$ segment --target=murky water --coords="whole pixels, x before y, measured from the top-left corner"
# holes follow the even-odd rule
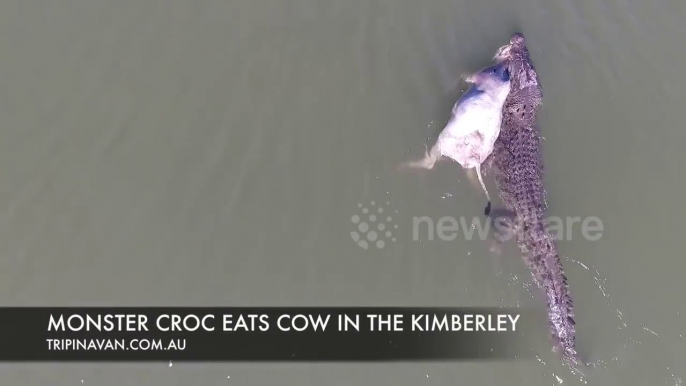
[[[561,366],[545,341],[531,343],[540,361],[505,364],[260,364],[66,364],[2,365],[0,383],[10,385],[335,385],[339,384],[410,385],[681,385],[686,361],[686,308],[682,228],[686,131],[682,123],[686,76],[682,72],[685,3],[679,2],[515,0],[405,2],[381,0],[202,1],[158,0],[134,1],[53,0],[0,2],[0,273],[0,299],[4,305],[353,305],[439,306],[538,305],[530,293],[531,279],[511,242],[494,254],[490,239],[429,240],[428,235],[413,236],[413,216],[472,218],[483,211],[483,194],[455,164],[443,163],[431,172],[398,173],[397,164],[422,155],[442,127],[460,90],[459,75],[486,65],[496,49],[516,30],[525,33],[545,91],[541,117],[551,216],[600,217],[605,229],[600,241],[589,241],[573,229],[572,238],[560,242],[576,307],[580,349],[604,364],[580,376]]]

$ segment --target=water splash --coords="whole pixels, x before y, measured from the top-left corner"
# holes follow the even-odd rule
[[[567,257],[563,257],[570,265],[577,266],[594,276],[592,279],[596,287],[596,291],[602,298],[607,308],[616,319],[616,328],[623,331],[625,338],[623,342],[618,344],[617,353],[625,351],[642,344],[644,338],[652,337],[662,339],[668,339],[641,321],[630,322],[626,317],[626,313],[614,306],[614,302],[609,287],[607,278],[596,268],[577,260]],[[509,274],[508,286],[516,286],[522,289],[531,297],[535,296],[536,285],[531,278],[522,278],[515,274]],[[598,360],[590,364],[589,368],[602,370],[619,369],[620,361],[619,356],[615,355],[607,361],[603,360]],[[676,374],[670,367],[664,366],[664,384],[671,386],[683,386],[683,377]],[[565,365],[570,375],[579,380],[579,384],[588,384],[588,376],[578,368],[571,365]],[[563,384],[566,380],[564,375],[557,372],[551,374],[557,384]],[[547,364],[540,356],[536,355],[537,362],[542,366],[556,366],[558,362]],[[512,306],[502,297],[501,302],[502,306]],[[679,334],[680,338],[686,340],[686,335]],[[498,271],[498,275],[503,275],[502,271]],[[515,306],[519,307],[519,300]]]

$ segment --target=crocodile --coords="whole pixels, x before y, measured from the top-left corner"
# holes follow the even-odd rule
[[[544,187],[540,129],[535,118],[542,101],[542,90],[538,75],[533,66],[523,33],[515,33],[508,44],[499,48],[494,58],[497,62],[506,63],[510,77],[511,88],[504,105],[500,135],[496,141],[491,159],[487,161],[491,166],[499,195],[506,208],[516,216],[517,230],[517,241],[523,257],[538,287],[543,290],[546,301],[550,332],[554,342],[553,350],[562,354],[562,358],[576,364],[581,363],[576,347],[575,338],[576,333],[572,299],[567,280],[554,238],[545,226],[545,213],[548,206]]]

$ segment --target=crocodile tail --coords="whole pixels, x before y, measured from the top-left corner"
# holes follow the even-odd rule
[[[546,264],[549,268],[550,276],[544,282],[551,334],[557,346],[561,349],[563,356],[578,362],[579,358],[576,349],[576,344],[575,340],[576,332],[576,325],[572,299],[564,271],[556,249],[553,246],[552,257],[546,258]]]
[[[575,320],[573,302],[566,277],[553,237],[545,228],[541,221],[536,221],[535,223],[525,227],[525,236],[521,246],[529,260],[529,266],[535,279],[544,292],[546,301],[550,331],[556,347],[564,357],[579,363],[579,357],[576,349],[575,334]]]

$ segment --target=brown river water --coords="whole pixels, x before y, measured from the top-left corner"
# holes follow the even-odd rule
[[[458,76],[485,66],[513,32],[524,32],[543,86],[544,100],[540,115],[551,217],[602,220],[602,237],[585,237],[578,222],[570,224],[559,244],[575,301],[579,349],[603,363],[578,375],[559,363],[545,339],[530,344],[539,360],[497,363],[307,364],[107,364],[0,364],[0,385],[548,385],[681,385],[686,373],[686,313],[684,244],[678,233],[686,214],[683,204],[686,132],[683,122],[686,74],[681,74],[686,3],[678,1],[500,0],[366,1],[296,0],[117,0],[10,0],[0,3],[0,304],[39,306],[121,305],[224,306],[531,306],[544,308],[532,295],[532,280],[512,242],[494,248],[493,239],[458,233],[450,241],[413,231],[413,218],[450,216],[470,222],[483,213],[484,194],[455,163],[441,163],[433,171],[399,173],[397,164],[421,156],[446,121],[462,87]],[[495,197],[492,175],[485,178]]]

